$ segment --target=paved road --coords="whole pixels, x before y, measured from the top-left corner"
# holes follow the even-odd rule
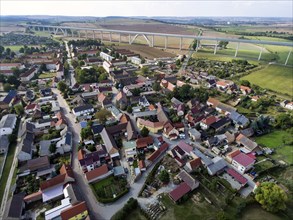
[[[72,57],[71,54],[68,44],[67,40],[66,42],[65,40],[65,45],[67,53],[68,53],[68,57],[69,57],[67,60],[68,63],[70,68],[69,69],[69,76],[70,74],[69,79],[70,81],[69,85],[72,86],[76,84],[76,80],[74,75],[75,73],[74,74],[74,69],[72,65],[71,64]]]
[[[0,211],[0,219],[3,219],[3,214],[4,216],[5,210],[7,210],[9,208],[7,203],[9,196],[11,185],[12,180],[15,168],[17,167],[17,163],[18,161],[17,156],[20,149],[19,146],[19,142],[21,141],[22,125],[22,121],[20,121],[18,130],[18,134],[17,143],[16,147],[13,161],[8,178],[7,180],[5,189],[4,194],[2,200]]]

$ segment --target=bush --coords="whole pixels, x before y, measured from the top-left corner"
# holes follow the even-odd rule
[[[121,209],[116,213],[112,216],[111,220],[122,220],[127,219],[128,216],[131,211],[135,210],[138,206],[138,201],[135,199],[131,197],[123,207],[122,209]]]

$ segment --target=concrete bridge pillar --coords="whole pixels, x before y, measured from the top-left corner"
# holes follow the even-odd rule
[[[95,31],[93,31],[93,39],[95,39]]]
[[[152,35],[151,42],[151,47],[154,47],[154,43],[155,43],[154,39],[154,35]]]
[[[119,43],[121,43],[121,33],[119,33]]]
[[[215,46],[214,51],[214,55],[215,55],[217,51],[218,42],[217,40]]]
[[[103,32],[101,30],[101,41],[103,41]]]
[[[109,32],[110,42],[112,42],[112,32]]]
[[[169,37],[165,36],[165,49],[167,49],[168,45],[168,38]]]
[[[88,39],[88,34],[87,30],[85,31],[86,35],[86,39]]]
[[[196,45],[196,53],[198,51],[199,47],[199,40],[197,40]]]
[[[261,47],[260,52],[258,59],[259,61],[261,59],[262,51],[263,51],[263,47]]]
[[[237,57],[238,49],[239,49],[239,45],[240,43],[238,41],[236,48],[235,54],[234,57]]]
[[[81,35],[79,30],[78,33],[78,37],[81,38]]]
[[[179,49],[182,50],[182,37],[180,37]]]
[[[291,48],[286,59],[285,64],[286,66],[288,62],[292,51],[292,48]]]
[[[129,43],[131,46],[131,35],[129,33]]]

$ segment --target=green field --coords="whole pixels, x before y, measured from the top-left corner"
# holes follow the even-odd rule
[[[283,160],[291,164],[293,163],[293,145],[284,145],[283,140],[286,139],[286,140],[291,139],[292,141],[292,137],[289,132],[278,130],[262,136],[258,137],[256,137],[256,141],[259,145],[275,149],[276,152],[272,155],[272,158],[278,160]]]
[[[265,68],[258,71],[252,73],[242,78],[241,79],[250,81],[251,83],[267,89],[273,90],[273,91],[285,94],[290,94],[288,95],[293,96],[293,71],[292,67],[279,66],[275,65],[269,65],[265,67]]]
[[[54,73],[46,72],[47,73],[43,73],[38,76],[39,79],[50,78],[52,78],[56,76],[56,75],[55,71]]]

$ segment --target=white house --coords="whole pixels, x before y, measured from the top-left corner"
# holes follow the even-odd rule
[[[139,99],[139,105],[143,107],[148,107],[150,104],[146,98],[145,96],[141,96]]]
[[[92,105],[91,104],[87,104],[85,105],[80,106],[73,108],[73,110],[72,111],[75,116],[78,117],[84,115],[88,115],[94,112],[94,109]]]
[[[100,57],[104,59],[104,60],[111,61],[113,59],[115,58],[110,55],[106,53],[102,52],[100,52]]]
[[[251,169],[255,162],[255,160],[251,157],[243,153],[239,153],[239,154],[233,157],[232,160],[232,166],[236,168],[239,172],[243,174],[244,173],[248,170]]]
[[[47,70],[50,70],[48,71],[52,70],[56,70],[56,63],[54,61],[50,61],[48,62],[44,62],[44,63],[46,66]]]
[[[37,72],[37,69],[34,67],[30,69],[24,73],[23,72],[20,76],[20,81],[23,82],[28,82],[34,77]]]
[[[109,73],[111,73],[109,72],[114,70],[114,66],[112,66],[112,64],[107,61],[104,61],[103,64],[103,68],[107,71],[105,72]]]
[[[140,65],[142,61],[139,57],[131,57],[131,62],[135,64]]]
[[[0,135],[8,135],[12,134],[13,130],[15,127],[17,119],[15,114],[8,114],[3,116],[0,122]]]
[[[194,128],[191,129],[190,128],[188,132],[190,137],[193,141],[197,141],[201,139],[201,133],[197,130]]]

